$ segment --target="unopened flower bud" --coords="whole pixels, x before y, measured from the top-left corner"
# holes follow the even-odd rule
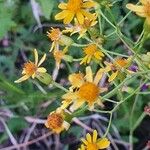
[[[48,85],[52,82],[52,78],[51,75],[50,75],[47,73],[39,73],[36,77],[38,80],[47,85]]]
[[[69,55],[64,55],[63,59],[68,62],[72,62],[73,61],[73,57]]]
[[[70,46],[73,42],[73,40],[69,37],[65,35],[62,35],[59,41],[60,44],[63,45]]]

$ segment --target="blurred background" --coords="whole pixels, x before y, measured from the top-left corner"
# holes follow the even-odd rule
[[[47,53],[47,59],[44,64],[50,74],[52,74],[54,78],[64,86],[68,86],[68,82],[67,77],[70,71],[78,71],[79,67],[79,63],[75,62],[70,64],[63,61],[58,71],[55,67],[55,62],[53,56],[49,52],[51,42],[46,35],[47,30],[51,27],[65,28],[62,22],[56,22],[54,19],[55,14],[60,11],[57,7],[61,0],[0,0],[0,149],[11,150],[11,149],[24,150],[70,150],[76,150],[80,144],[80,137],[86,133],[86,130],[77,123],[79,122],[73,122],[71,127],[67,132],[63,132],[60,136],[51,133],[43,124],[48,114],[59,106],[60,107],[62,91],[53,87],[40,84],[35,80],[29,80],[20,84],[15,84],[14,81],[20,77],[23,64],[25,62],[29,59],[33,60],[32,50],[36,48],[41,56],[45,53]],[[129,135],[129,120],[132,103],[132,97],[125,105],[124,109],[121,108],[114,113],[112,127],[108,137],[111,141],[111,145],[110,150],[129,150],[129,145],[128,141]],[[121,26],[123,33],[133,40],[136,40],[142,31],[143,25],[143,20],[132,13]],[[145,117],[142,122],[137,128],[134,133],[134,140],[135,150],[141,150],[145,148],[147,142],[150,138],[150,124],[149,117]],[[86,114],[79,118],[83,122],[87,125],[98,130],[100,135],[102,135],[106,129],[109,117],[106,115],[95,114],[89,112],[85,112]],[[112,8],[113,13],[117,22],[119,22],[128,11],[125,6],[130,0],[116,0],[116,2]],[[116,35],[114,35],[105,40],[105,47],[110,50],[120,53],[126,53],[124,50],[125,48]],[[136,109],[136,114],[134,114],[134,119],[138,118],[140,114],[144,111],[144,107],[150,99],[148,95],[140,95]],[[82,58],[82,52],[80,48],[70,47],[70,54],[75,58]],[[114,31],[107,24],[103,28],[105,36]],[[143,50],[143,53],[150,51],[149,46],[150,46],[149,41],[147,41]],[[78,35],[74,35],[72,38],[78,43],[84,43],[83,39],[76,41]],[[112,105],[105,103],[106,109],[111,109]],[[149,85],[147,85],[142,90],[149,90]],[[137,0],[132,0],[131,2],[137,3]],[[138,85],[138,81],[133,85]]]

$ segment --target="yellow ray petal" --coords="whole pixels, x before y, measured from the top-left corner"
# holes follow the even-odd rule
[[[89,82],[93,82],[93,78],[92,71],[90,66],[89,66],[87,67],[86,68],[86,74],[85,79]]]
[[[68,78],[73,87],[79,87],[84,83],[84,79],[83,74],[79,73],[74,73],[70,75],[69,76]]]
[[[34,79],[36,75],[34,72],[31,77]]]
[[[146,0],[140,0],[140,2],[144,5],[146,5],[148,1]]]
[[[126,7],[130,10],[135,12],[142,13],[144,12],[144,7],[142,6],[137,6],[129,3],[129,4],[126,5]]]
[[[44,62],[46,58],[46,54],[45,53],[39,62],[38,65],[39,66]]]
[[[88,56],[87,59],[87,64],[89,64],[92,58],[92,56]]]
[[[51,48],[50,48],[49,52],[53,52],[51,51],[53,50],[55,46],[55,42],[52,42]]]
[[[60,3],[58,6],[58,8],[62,9],[66,9],[67,8],[67,4],[65,3]]]
[[[72,100],[77,98],[77,93],[69,92],[65,94],[61,97],[64,99],[71,99]]]
[[[19,83],[28,79],[30,76],[25,75],[20,78],[18,80],[14,81],[15,83]]]
[[[76,17],[77,15],[77,19],[79,23],[79,24],[83,24],[84,22],[84,17],[80,11],[78,13],[77,11]]]
[[[95,2],[89,1],[84,3],[83,3],[82,7],[85,8],[90,8],[95,6],[97,4]]]
[[[62,101],[61,109],[66,109],[72,102],[72,100],[67,100],[69,99]]]
[[[110,143],[110,140],[109,142],[107,138],[102,138],[104,139],[100,139],[99,143],[98,141],[97,144],[99,148],[100,149],[104,149],[108,147],[109,147]]]
[[[34,49],[34,52],[35,62],[36,67],[38,63],[38,53],[36,49]]]
[[[103,72],[102,68],[101,70],[100,68],[96,74],[95,78],[94,79],[94,83],[97,85],[102,77],[104,72]]]
[[[108,81],[110,82],[114,80],[117,76],[118,75],[118,71],[115,72],[111,74],[113,75],[110,76]]]
[[[97,139],[97,131],[95,129],[93,132],[93,143],[95,143]]]
[[[86,17],[91,20],[93,19],[93,14],[90,13],[84,10],[81,10],[81,13]]]
[[[44,67],[39,67],[37,70],[37,72],[44,73],[47,71]]]
[[[88,143],[85,139],[81,138],[81,140],[86,146]]]
[[[64,19],[68,14],[68,10],[63,10],[63,11],[55,15],[55,19],[58,20]]]
[[[63,22],[65,23],[63,24],[68,24],[72,21],[75,14],[73,13],[75,12],[70,12],[72,11],[68,12],[66,17],[65,17]]]
[[[70,110],[71,111],[73,112],[79,108],[84,104],[84,101],[82,100],[75,100],[77,101],[73,101],[75,102],[71,105]]]
[[[80,63],[81,64],[86,64],[88,58],[87,54],[82,60]]]
[[[87,132],[86,137],[87,141],[91,143],[92,141],[91,135],[88,133]]]

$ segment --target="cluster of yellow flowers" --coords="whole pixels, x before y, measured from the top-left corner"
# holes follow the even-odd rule
[[[72,113],[86,104],[88,105],[88,110],[93,110],[96,104],[100,106],[100,107],[104,107],[104,104],[102,102],[100,94],[109,90],[105,87],[101,87],[99,83],[100,83],[104,75],[108,75],[108,82],[113,82],[116,78],[120,78],[123,74],[127,75],[133,73],[128,69],[131,64],[132,58],[129,57],[128,59],[120,57],[116,57],[115,59],[110,62],[106,61],[103,63],[103,67],[96,71],[95,76],[89,64],[94,62],[98,64],[105,58],[105,54],[101,48],[102,46],[102,38],[100,43],[100,40],[95,39],[94,42],[90,42],[83,48],[83,52],[84,56],[80,60],[80,65],[87,65],[85,71],[85,76],[82,72],[70,74],[68,79],[71,85],[68,91],[62,97],[62,105],[55,111],[50,113],[45,124],[46,127],[52,129],[55,133],[59,133],[65,129],[66,131],[69,127],[71,123],[66,121],[66,116],[69,115],[65,110],[68,109],[69,113]],[[76,33],[80,34],[78,38],[85,38],[89,36],[93,39],[95,38],[90,32],[91,28],[96,27],[98,14],[96,10],[99,4],[92,0],[68,0],[68,3],[61,3],[57,6],[63,10],[55,16],[55,20],[63,20],[63,22],[66,26],[64,30],[61,31],[59,28],[51,28],[47,33],[48,37],[52,43],[50,50],[52,53],[56,62],[56,67],[59,68],[62,60],[73,62],[73,57],[67,54],[70,46],[74,44],[74,41],[69,37],[64,34],[70,34],[70,36]],[[30,61],[24,64],[23,71],[22,70],[23,77],[22,77],[14,82],[18,83],[24,81],[31,77],[34,78],[40,79],[41,75],[44,78],[47,73],[45,68],[39,66],[46,60],[46,55],[45,53],[39,62],[38,57],[38,53],[36,49],[34,49],[35,62]],[[110,144],[107,138],[104,137],[100,139],[97,139],[98,133],[94,129],[92,137],[89,133],[86,135],[86,139],[82,139],[83,143],[79,149],[80,150],[97,150],[107,148]],[[138,15],[142,17],[145,17],[147,22],[150,23],[150,0],[140,0],[143,6],[139,6],[131,4],[127,4],[127,8],[133,11]],[[51,83],[49,79],[47,84]]]

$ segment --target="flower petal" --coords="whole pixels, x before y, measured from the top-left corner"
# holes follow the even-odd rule
[[[129,3],[129,4],[126,5],[126,7],[130,10],[135,12],[142,13],[144,12],[144,7],[143,6],[139,6],[135,5]]]
[[[95,6],[96,4],[96,3],[92,1],[88,1],[88,2],[83,3],[82,7],[85,8],[90,8]]]
[[[93,82],[93,78],[92,71],[90,66],[89,66],[87,67],[86,68],[86,74],[85,79],[89,82]]]
[[[36,49],[34,49],[34,52],[35,62],[36,67],[38,63],[38,53]]]
[[[39,67],[37,70],[37,72],[44,73],[47,71],[44,67]]]
[[[67,8],[67,4],[65,3],[60,3],[58,6],[58,8],[62,9],[66,9]]]
[[[79,23],[79,24],[83,24],[84,22],[84,18],[83,14],[79,11],[78,13],[77,11],[76,17],[77,15],[77,19]]]
[[[111,74],[113,75],[110,76],[108,81],[110,82],[114,80],[117,76],[118,75],[118,71],[115,72]]]
[[[77,98],[77,93],[69,92],[65,94],[61,97],[64,99],[71,99],[72,100]]]
[[[91,20],[93,19],[93,14],[91,14],[91,13],[84,10],[81,10],[81,13],[86,17]]]
[[[97,142],[97,144],[99,149],[104,149],[108,147],[109,147],[110,143],[110,141],[106,138],[102,138],[102,140],[101,138],[99,142]]]
[[[71,12],[68,12],[66,17],[65,17],[63,22],[65,23],[63,24],[68,24],[72,21],[75,14],[74,13],[70,11]]]
[[[18,83],[19,83],[28,79],[29,78],[31,77],[29,76],[25,75],[23,76],[17,80],[13,82]]]
[[[94,81],[95,84],[97,85],[102,77],[104,72],[104,70],[100,69],[99,69],[95,76]]]
[[[39,60],[38,67],[44,62],[46,58],[46,54],[44,54],[40,61]]]
[[[85,101],[81,100],[75,100],[77,101],[73,101],[75,102],[71,105],[70,110],[71,111],[73,112],[79,108],[83,105]]]
[[[87,132],[86,137],[87,141],[91,143],[92,141],[91,135],[88,133]]]
[[[84,82],[84,78],[82,73],[74,73],[70,75],[69,76],[68,78],[73,87],[80,87]]]
[[[86,146],[88,143],[85,139],[81,138],[81,140]]]
[[[67,100],[63,100],[62,103],[61,107],[60,105],[61,109],[66,109],[72,102],[72,100],[68,99]]]
[[[88,58],[87,54],[82,60],[80,63],[81,64],[86,64]]]
[[[58,20],[64,19],[68,14],[68,10],[63,10],[63,11],[55,15],[55,19]]]
[[[146,0],[140,0],[140,2],[144,5],[146,5],[148,1]]]
[[[95,143],[97,139],[97,131],[95,129],[93,132],[93,143]]]

